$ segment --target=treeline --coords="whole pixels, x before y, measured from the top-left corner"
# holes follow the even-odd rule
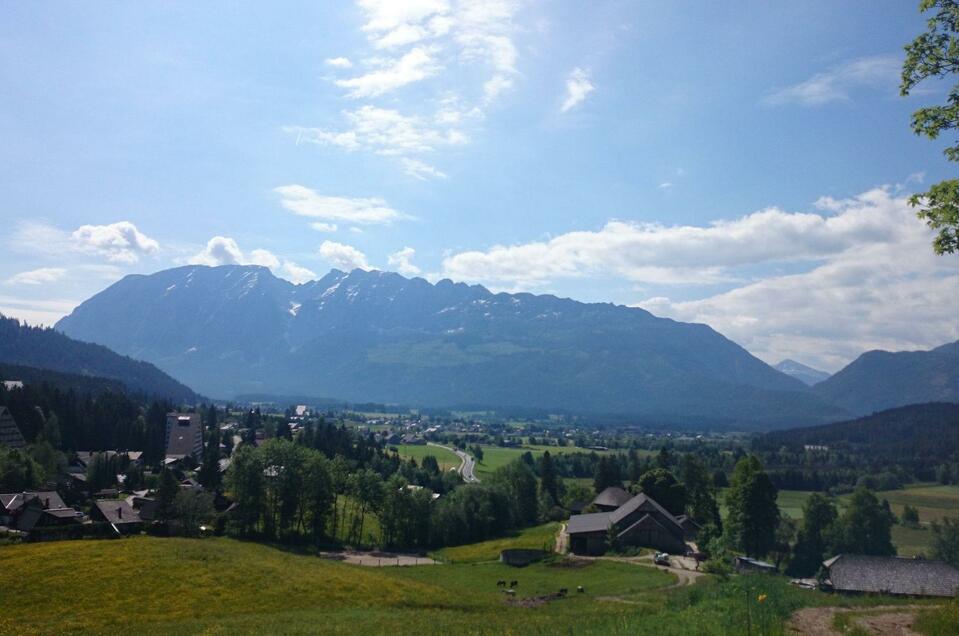
[[[336,437],[350,434],[343,429],[323,425],[315,431],[309,426],[292,440],[279,436],[258,446],[243,443],[234,452],[223,487],[237,505],[227,529],[239,536],[291,543],[309,543],[319,546],[341,543],[356,546],[416,549],[480,541],[535,522],[557,512],[557,487],[548,466],[542,480],[528,463],[518,460],[498,470],[487,483],[457,486],[460,478],[451,472],[441,472],[435,459],[428,455],[420,465],[374,448],[372,452],[359,451],[358,435],[352,444],[339,447],[348,454],[336,452]],[[378,537],[371,532],[374,522],[380,529]]]

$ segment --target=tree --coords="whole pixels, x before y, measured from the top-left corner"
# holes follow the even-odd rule
[[[946,517],[940,522],[932,522],[931,554],[932,558],[944,561],[959,568],[959,520],[952,518]]]
[[[196,536],[199,532],[201,526],[210,523],[215,515],[215,511],[212,494],[195,489],[182,490],[176,494],[173,507],[183,533],[188,536]]]
[[[329,461],[318,451],[311,451],[305,465],[304,490],[304,511],[307,523],[315,545],[319,545],[326,536],[326,528],[334,498],[333,486],[329,468]]]
[[[698,457],[690,453],[683,456],[681,478],[686,491],[686,504],[690,515],[700,526],[712,523],[721,529],[722,525],[719,509],[715,496],[715,490],[712,479],[704,462]]]
[[[907,504],[904,507],[901,519],[901,524],[905,527],[916,529],[920,528],[920,522],[918,509]]]
[[[559,501],[559,484],[555,466],[549,451],[545,451],[540,462],[540,491],[550,497],[553,505]]]
[[[648,471],[641,476],[638,483],[644,493],[675,515],[683,514],[686,504],[686,492],[685,488],[668,469],[659,467]]]
[[[232,456],[231,463],[226,475],[227,486],[237,506],[234,521],[238,532],[244,536],[248,536],[256,532],[263,511],[264,486],[263,463],[255,447],[244,444],[239,446]]]
[[[935,11],[927,21],[927,30],[906,46],[906,57],[902,70],[900,90],[902,96],[908,96],[911,90],[926,79],[945,77],[959,72],[959,1],[955,0],[921,0],[919,7],[920,12]],[[932,245],[937,254],[952,253],[959,249],[959,179],[950,179],[932,185],[928,192],[912,195],[909,204],[919,208],[918,216],[938,233]],[[959,83],[951,88],[945,105],[923,107],[912,114],[911,128],[917,134],[934,140],[943,132],[959,128]],[[945,149],[943,154],[951,161],[959,161],[959,142]]]
[[[845,511],[837,523],[833,535],[833,549],[835,553],[843,552],[879,556],[892,556],[896,554],[896,550],[891,540],[891,529],[894,523],[894,517],[882,504],[873,492],[864,488],[857,488],[853,494]]]
[[[793,557],[787,572],[792,576],[803,577],[810,577],[816,574],[824,559],[827,548],[827,542],[838,515],[835,503],[832,499],[819,493],[812,493],[803,505],[803,521],[798,533],[797,540],[793,550]]]
[[[36,462],[25,453],[17,449],[6,449],[0,446],[0,488],[4,493],[17,492],[38,487],[42,480],[42,470]]]
[[[197,476],[200,483],[205,487],[211,489],[215,489],[219,487],[221,479],[219,467],[220,453],[220,430],[215,426],[206,433],[206,443],[204,447],[201,466]]]
[[[607,455],[602,455],[597,463],[593,483],[595,492],[598,493],[611,486],[622,487],[622,480],[618,461],[614,457]]]
[[[763,557],[771,551],[776,541],[776,531],[779,526],[780,514],[776,501],[777,497],[777,490],[755,456],[750,455],[743,458],[736,464],[726,499],[728,511],[726,531],[733,546],[750,556]]]
[[[164,468],[161,473],[157,496],[157,519],[162,520],[168,520],[173,518],[175,514],[175,499],[180,490],[179,485],[173,474],[168,468]]]

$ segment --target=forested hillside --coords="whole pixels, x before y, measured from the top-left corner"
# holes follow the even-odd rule
[[[171,400],[176,403],[193,404],[199,401],[195,392],[149,363],[122,356],[101,345],[77,341],[52,329],[30,326],[17,320],[0,315],[0,363],[7,365],[8,372],[13,369],[8,365],[17,365],[75,375],[109,379],[120,382],[130,390],[148,396]],[[28,372],[32,377],[37,378],[36,372]]]

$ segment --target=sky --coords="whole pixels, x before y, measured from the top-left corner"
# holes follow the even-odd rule
[[[123,276],[190,264],[257,263],[298,284],[321,276],[331,269],[371,268],[486,285],[494,291],[523,291],[642,307],[660,316],[708,324],[770,364],[787,357],[833,372],[869,349],[925,349],[959,338],[959,256],[934,256],[930,232],[915,216],[907,197],[956,172],[940,153],[953,139],[929,141],[910,132],[910,113],[943,100],[948,84],[927,84],[906,98],[897,91],[904,46],[924,29],[924,19],[911,1],[697,2],[555,2],[512,0],[360,0],[353,2],[277,2],[7,3],[0,23],[0,251],[0,313],[48,325]]]

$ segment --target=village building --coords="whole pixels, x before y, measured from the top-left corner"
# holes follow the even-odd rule
[[[619,487],[612,486],[606,488],[593,499],[592,506],[603,512],[611,512],[617,509],[631,499],[632,495],[624,489]]]
[[[133,508],[127,501],[114,499],[96,501],[92,511],[94,519],[111,524],[118,534],[135,534],[141,530],[143,523],[138,511]]]
[[[168,413],[166,427],[166,458],[182,459],[188,457],[198,461],[202,454],[203,446],[203,437],[201,416],[197,413]]]
[[[840,554],[824,562],[823,589],[839,592],[854,593],[874,593],[911,596],[954,597],[959,591],[959,569],[944,562],[920,558],[888,557]]]
[[[640,494],[633,496],[613,510],[570,516],[567,528],[570,540],[570,549],[574,554],[589,555],[604,554],[609,548],[609,541],[612,537],[619,547],[646,547],[674,554],[685,554],[687,550],[686,541],[689,537],[683,527],[672,514],[647,495]],[[622,499],[621,494],[607,489],[596,498],[591,506],[609,505],[617,499]]]
[[[9,527],[28,533],[38,527],[47,527],[81,523],[83,517],[83,513],[67,506],[56,491],[28,491],[24,492],[0,494],[0,524]]]
[[[10,448],[19,449],[25,446],[26,442],[12,415],[5,406],[0,406],[0,445],[4,445]]]

